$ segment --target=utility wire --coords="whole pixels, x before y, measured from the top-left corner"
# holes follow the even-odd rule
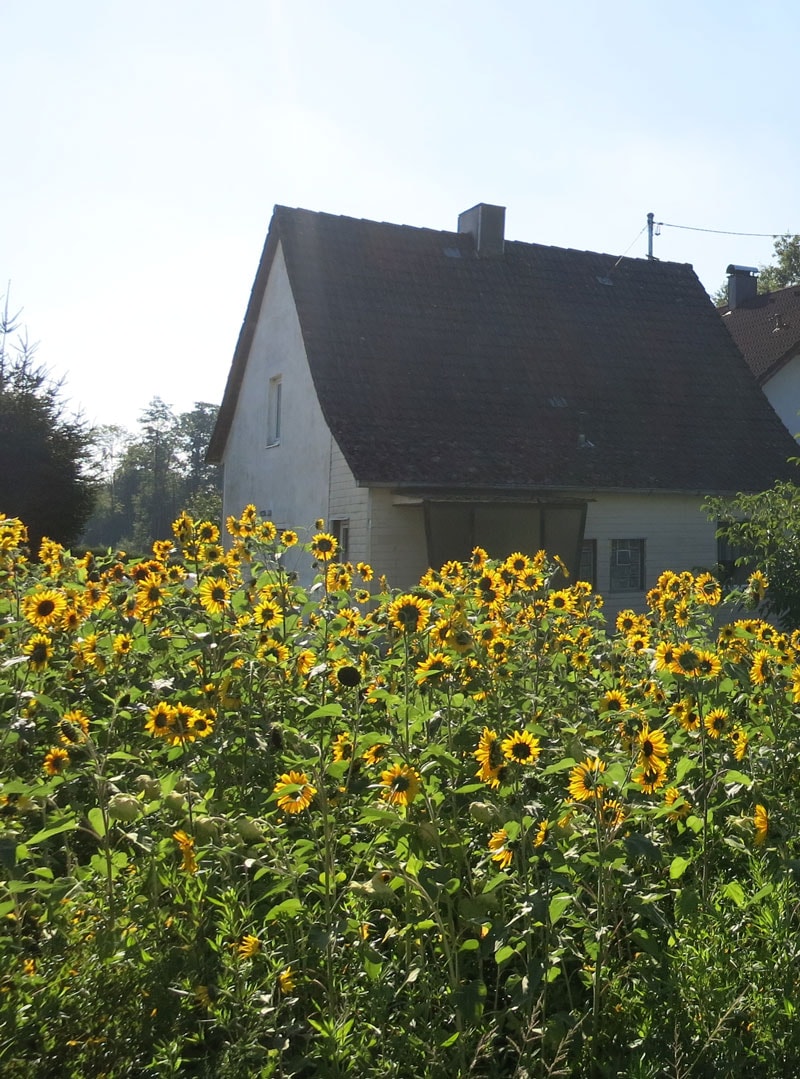
[[[653,223],[658,227],[665,227],[709,233],[734,236],[769,238],[775,239],[787,233],[766,233],[740,232],[681,225],[662,222]]]
[[[624,257],[625,257],[647,228],[647,224],[645,224],[625,251],[619,257],[612,267],[612,271],[617,267]]]

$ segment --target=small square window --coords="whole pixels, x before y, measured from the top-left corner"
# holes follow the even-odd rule
[[[270,379],[269,384],[267,415],[267,446],[279,445],[281,439],[282,405],[282,376],[277,376]]]
[[[619,539],[611,541],[610,586],[610,592],[640,592],[644,591],[645,571],[645,539]]]

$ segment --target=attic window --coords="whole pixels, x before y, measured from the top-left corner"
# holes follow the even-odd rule
[[[267,446],[274,446],[279,444],[281,439],[282,409],[282,376],[278,375],[270,379],[269,384],[267,410]]]
[[[455,247],[447,247],[443,249],[444,256],[451,258],[461,258],[461,252],[459,248]]]
[[[550,407],[557,408],[562,408],[567,407],[567,400],[562,396],[556,395],[548,398],[547,403]]]

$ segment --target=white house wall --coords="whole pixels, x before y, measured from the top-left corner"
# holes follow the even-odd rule
[[[299,323],[282,252],[279,246],[271,268],[223,458],[224,470],[223,513],[237,515],[250,503],[280,527],[293,527],[303,534],[312,528],[316,518],[327,516],[332,447],[332,439],[319,406],[306,357]],[[270,380],[281,377],[281,430],[278,444],[268,445],[268,404]]]
[[[664,570],[713,569],[717,560],[716,525],[703,513],[701,496],[652,494],[648,495],[589,495],[585,537],[596,542],[597,589],[604,595],[604,611],[612,619],[623,608],[644,609],[646,593]],[[374,489],[370,492],[371,548],[368,559],[378,573],[386,573],[391,586],[406,588],[416,583],[427,567],[426,542],[422,506],[397,505],[391,491]],[[610,592],[611,541],[619,539],[645,539],[645,589],[640,592]]]
[[[659,575],[665,570],[713,570],[717,560],[716,524],[708,519],[702,508],[703,498],[699,496],[654,494],[653,495],[598,495],[588,506],[584,539],[596,541],[597,590],[604,596],[604,612],[612,618],[623,608],[644,609],[646,591],[654,586]],[[610,589],[611,552],[612,539],[645,539],[645,591],[612,593]]]
[[[776,412],[793,437],[797,437],[800,430],[800,417],[798,413],[800,409],[800,355],[794,357],[772,376],[763,386],[764,392]]]

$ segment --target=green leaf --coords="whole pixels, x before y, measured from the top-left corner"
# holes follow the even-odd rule
[[[691,863],[690,860],[678,855],[673,860],[670,866],[670,879],[675,880],[680,879]]]
[[[722,895],[726,898],[731,899],[740,909],[747,905],[744,891],[741,885],[736,881],[732,881],[723,886]]]
[[[555,925],[560,919],[572,902],[573,898],[570,894],[563,893],[554,896],[549,905],[548,910],[548,914],[551,925]]]
[[[265,921],[269,922],[281,917],[293,917],[300,913],[303,908],[303,904],[299,899],[292,897],[272,907],[265,916]]]
[[[52,827],[41,830],[25,841],[27,846],[38,844],[56,835],[73,830],[77,827],[77,823],[74,819],[70,819]]]
[[[468,952],[478,950],[480,946],[480,942],[474,938],[464,940],[459,949],[460,952]]]
[[[88,820],[94,830],[101,838],[105,836],[106,832],[105,823],[102,812],[98,807],[95,807],[88,812]]]

